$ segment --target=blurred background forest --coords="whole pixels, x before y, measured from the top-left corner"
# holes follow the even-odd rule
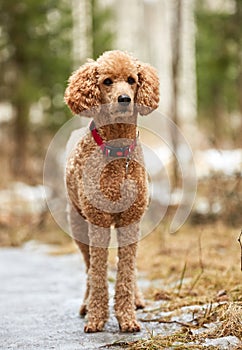
[[[41,231],[48,220],[48,213],[43,197],[42,177],[45,154],[53,134],[72,116],[62,100],[69,74],[89,57],[96,58],[105,50],[118,49],[130,51],[141,60],[151,63],[157,68],[160,78],[161,101],[159,111],[173,119],[182,130],[192,147],[199,180],[197,198],[190,220],[191,224],[210,223],[221,219],[227,226],[238,227],[242,225],[242,191],[241,187],[242,163],[242,39],[241,31],[242,15],[242,0],[123,0],[121,4],[118,0],[24,0],[20,2],[12,0],[0,0],[0,154],[1,169],[0,178],[0,245],[15,245],[32,237],[34,231]]]

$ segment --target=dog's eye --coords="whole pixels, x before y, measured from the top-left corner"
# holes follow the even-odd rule
[[[113,84],[113,82],[110,78],[106,78],[103,82],[103,84],[109,86]]]
[[[127,80],[130,85],[133,85],[135,83],[135,79],[132,77],[128,77],[128,80]]]

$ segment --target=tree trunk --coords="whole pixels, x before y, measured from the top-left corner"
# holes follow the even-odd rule
[[[177,143],[178,141],[177,128],[179,125],[178,99],[179,93],[179,79],[180,57],[180,53],[181,31],[181,23],[182,17],[181,19],[182,7],[182,0],[172,0],[172,8],[171,31],[172,58],[172,87],[171,110],[171,116],[173,121],[177,127],[172,128],[171,133],[172,142],[173,146],[173,156],[174,154],[173,161],[173,188],[177,187],[178,183],[178,165],[176,157],[178,144]]]
[[[72,0],[72,5],[73,27],[73,54],[74,68],[76,68],[85,62],[87,58],[91,58],[93,56],[92,47],[92,1],[86,0]]]
[[[13,133],[14,133],[14,147],[13,154],[11,158],[10,163],[13,174],[17,177],[21,177],[27,174],[27,144],[29,129],[28,124],[29,126],[28,116],[29,110],[29,106],[21,100],[15,104],[16,110],[16,116]]]
[[[239,69],[237,81],[238,91],[238,105],[240,116],[242,116],[242,38],[239,30],[239,32],[237,37],[238,42],[237,44],[238,50],[237,54],[238,60],[238,69]],[[236,0],[236,2],[235,23],[237,24],[236,28],[240,28],[238,29],[240,30],[242,18],[242,4],[241,0]],[[240,127],[241,131],[238,135],[242,135],[242,123],[241,121]]]

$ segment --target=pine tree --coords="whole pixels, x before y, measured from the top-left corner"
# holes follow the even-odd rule
[[[201,124],[205,126],[210,134],[211,141],[216,142],[233,138],[235,142],[240,141],[242,124],[240,128],[233,128],[230,115],[234,112],[238,112],[242,115],[242,96],[241,92],[242,84],[242,48],[241,34],[242,12],[242,0],[235,0],[235,13],[226,11],[222,9],[218,12],[210,11],[198,1],[197,10],[197,41],[196,45],[197,57],[198,104],[198,116]]]
[[[24,0],[20,2],[14,0],[0,1],[0,69],[1,73],[0,78],[0,100],[10,102],[14,108],[15,112],[14,129],[14,138],[16,146],[12,159],[12,168],[14,173],[18,175],[26,171],[26,147],[30,124],[29,123],[29,113],[31,105],[35,102],[42,96],[47,96],[50,101],[50,105],[46,107],[46,112],[51,121],[52,112],[57,109],[54,106],[54,100],[57,95],[63,95],[64,87],[64,83],[70,72],[70,53],[71,49],[70,38],[71,19],[70,12],[70,8],[68,2],[64,0],[42,0],[38,1],[32,0]],[[59,115],[60,119],[64,118],[63,113]]]

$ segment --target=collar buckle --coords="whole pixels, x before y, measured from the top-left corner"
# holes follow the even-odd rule
[[[103,140],[99,134],[96,128],[94,120],[92,120],[89,126],[89,128],[95,141],[97,144],[101,149],[103,153],[106,157],[123,158],[130,158],[130,155],[134,150],[137,144],[137,139],[139,137],[139,133],[136,139],[133,140],[131,144],[123,147],[117,147],[109,145],[105,142]]]

